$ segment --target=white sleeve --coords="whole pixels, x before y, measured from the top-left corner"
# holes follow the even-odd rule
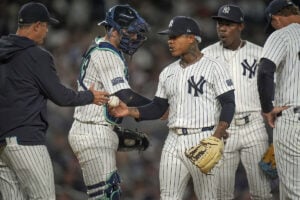
[[[110,93],[114,93],[123,89],[127,89],[130,88],[128,81],[126,78],[126,67],[124,63],[119,56],[109,51],[101,51],[101,53],[99,52],[95,54],[94,61],[95,66],[97,66],[97,72],[104,87],[106,91]]]
[[[165,80],[165,74],[163,70],[159,76],[159,81],[157,90],[155,96],[162,98],[167,99],[167,97],[165,89],[165,85],[163,84]]]
[[[288,42],[286,41],[285,40],[284,34],[282,34],[282,32],[275,31],[274,33],[270,35],[265,43],[263,50],[262,57],[262,58],[266,58],[270,60],[275,63],[276,66],[278,66],[282,60],[283,60],[286,55]]]
[[[223,62],[219,62],[214,68],[213,73],[213,83],[215,91],[217,95],[218,96],[229,91],[234,89],[233,82],[228,69],[229,69],[229,67],[227,63]]]

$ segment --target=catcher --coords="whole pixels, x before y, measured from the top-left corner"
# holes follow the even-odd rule
[[[109,9],[104,20],[98,24],[105,33],[104,37],[96,37],[95,42],[85,53],[82,58],[80,75],[78,82],[78,90],[85,90],[88,85],[95,82],[95,87],[108,92],[110,97],[114,95],[130,105],[137,106],[148,104],[150,100],[138,94],[131,89],[128,78],[128,68],[129,64],[125,58],[129,58],[129,62],[133,55],[146,40],[146,34],[150,28],[148,24],[135,9],[128,5],[116,5]],[[76,107],[74,114],[74,121],[69,136],[69,142],[72,149],[79,161],[83,173],[83,177],[87,190],[88,199],[92,200],[96,199],[101,200],[112,199],[117,200],[121,199],[120,178],[116,163],[116,152],[122,144],[129,144],[137,148],[140,144],[145,145],[146,138],[134,139],[133,133],[127,130],[120,134],[116,135],[113,130],[116,124],[120,124],[122,119],[114,118],[108,114],[107,103],[101,107],[89,106]],[[117,98],[110,98],[109,101],[112,105],[117,104]],[[125,137],[123,133],[130,135],[131,139],[121,140]],[[116,132],[121,133],[119,127]],[[147,149],[145,146],[140,149]]]

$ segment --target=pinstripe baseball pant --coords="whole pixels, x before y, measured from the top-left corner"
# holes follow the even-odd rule
[[[2,194],[3,199],[8,200],[21,200],[25,199],[36,200],[55,200],[55,191],[53,169],[49,154],[46,145],[40,145],[26,146],[17,144],[17,141],[15,137],[11,138],[7,138],[6,141],[7,145],[3,151],[0,156],[0,190]]]
[[[106,183],[109,175],[117,170],[116,161],[116,153],[118,145],[118,137],[111,127],[98,124],[81,123],[81,122],[75,120],[70,131],[69,136],[69,141],[70,145],[80,164],[82,170],[84,182],[87,187],[87,193],[89,197],[89,200],[95,200],[101,198],[106,194],[102,193],[107,185],[101,183]]]
[[[253,112],[241,114],[241,116],[249,116],[243,118],[238,115],[235,116],[228,131],[229,137],[226,141],[223,158],[221,162],[219,178],[218,195],[218,199],[227,200],[234,199],[234,194],[236,171],[241,160],[246,172],[249,185],[249,188],[252,199],[262,200],[272,199],[270,180],[259,167],[258,163],[269,146],[268,141],[268,137],[262,117],[259,112]]]
[[[275,124],[273,140],[275,154],[276,164],[278,172],[280,183],[280,199],[284,200],[289,199],[300,199],[300,113],[294,113],[293,108],[288,109],[283,111],[282,116],[277,118]]]
[[[160,182],[161,200],[182,200],[188,181],[192,177],[194,186],[194,191],[198,199],[212,200],[216,199],[216,189],[217,185],[216,178],[213,172],[217,171],[217,168],[214,168],[211,175],[207,175],[202,173],[185,155],[185,150],[191,147],[196,145],[203,139],[212,135],[213,131],[205,131],[193,134],[181,135],[176,134],[171,128],[166,139],[162,152],[160,164],[159,178]]]

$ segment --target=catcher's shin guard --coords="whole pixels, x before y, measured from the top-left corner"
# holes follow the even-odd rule
[[[95,191],[95,188],[92,186],[87,186],[89,193],[88,191],[88,196],[91,197],[99,197],[96,199],[103,200],[120,200],[121,192],[120,185],[119,187],[120,181],[120,177],[116,170],[115,171],[111,173],[108,178],[107,181],[101,182],[97,184],[96,184],[99,188],[100,186],[102,190],[99,190]],[[91,192],[92,190],[96,192]]]

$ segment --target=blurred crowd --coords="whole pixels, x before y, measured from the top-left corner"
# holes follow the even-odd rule
[[[242,34],[244,38],[262,46],[267,36],[264,31],[265,23],[264,10],[269,0],[238,0],[234,1],[226,0],[147,0],[142,1],[136,0],[128,1],[118,0],[39,0],[44,3],[55,18],[59,19],[61,24],[50,27],[45,46],[54,56],[57,71],[64,85],[76,89],[76,84],[82,54],[91,43],[96,36],[103,35],[104,30],[97,26],[98,22],[104,19],[106,10],[114,5],[128,3],[137,10],[147,21],[151,27],[151,31],[148,35],[148,39],[145,43],[132,58],[128,58],[129,64],[130,84],[135,91],[149,98],[153,98],[156,90],[159,74],[166,65],[173,61],[168,51],[165,38],[156,34],[159,30],[164,29],[174,15],[185,15],[193,17],[198,21],[202,32],[202,42],[200,47],[202,48],[217,41],[217,36],[215,28],[215,23],[211,18],[222,4],[232,3],[239,5],[245,13],[246,28]],[[158,120],[138,123],[133,120],[127,118],[122,123],[123,127],[138,129],[148,133],[151,141],[151,147],[145,152],[119,152],[117,161],[122,180],[123,200],[159,200],[159,188],[158,173],[161,149],[168,131],[165,121]],[[86,199],[85,190],[79,165],[70,148],[67,139],[69,130],[73,120],[72,115],[75,108],[61,108],[50,102],[48,103],[49,129],[47,135],[48,146],[53,163],[55,174],[57,200],[77,200]],[[15,32],[17,27],[17,13],[21,5],[30,1],[20,0],[0,0],[0,36]],[[243,200],[250,199],[245,175],[241,166],[238,171],[236,190],[238,199]],[[190,183],[185,195],[185,200],[191,200],[196,199],[193,193],[193,187]],[[278,192],[278,183],[275,179],[273,186],[275,197]],[[295,0],[295,3],[299,4],[299,0]]]

